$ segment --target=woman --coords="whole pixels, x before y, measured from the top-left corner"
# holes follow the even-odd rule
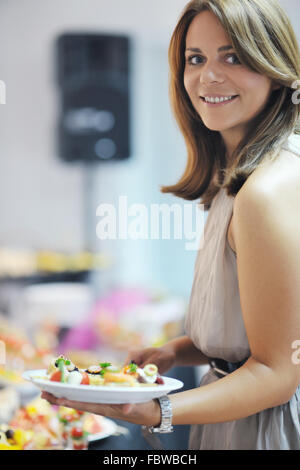
[[[198,252],[188,314],[186,318],[186,336],[178,338],[161,347],[132,352],[126,362],[132,360],[142,366],[148,362],[157,363],[162,374],[173,366],[211,364],[211,368],[202,380],[199,388],[172,394],[167,398],[167,412],[156,399],[146,404],[113,406],[78,403],[42,394],[52,403],[60,404],[147,426],[160,427],[161,422],[174,425],[191,424],[190,449],[300,449],[300,387],[300,367],[293,357],[293,342],[300,338],[300,220],[299,216],[300,186],[300,136],[299,123],[300,107],[295,98],[294,82],[300,77],[299,48],[289,21],[276,0],[193,0],[186,6],[172,37],[169,53],[171,70],[170,83],[171,97],[175,114],[186,141],[189,156],[185,173],[176,185],[162,188],[162,192],[169,192],[188,200],[200,199],[210,210],[205,228],[203,248]]]

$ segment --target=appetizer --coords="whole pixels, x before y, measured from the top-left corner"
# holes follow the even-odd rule
[[[122,367],[117,367],[108,362],[105,362],[90,366],[86,369],[80,369],[69,359],[61,355],[51,361],[47,371],[47,378],[51,381],[65,383],[75,386],[82,385],[90,385],[101,386],[110,385],[129,386],[152,385],[163,385],[164,381],[158,372],[158,367],[154,364],[148,364],[143,368],[138,367],[138,365],[132,362]]]

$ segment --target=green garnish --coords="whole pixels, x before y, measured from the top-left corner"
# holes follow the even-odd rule
[[[102,377],[106,371],[106,368],[112,365],[111,363],[107,362],[105,363],[99,363],[99,364],[102,369],[102,371],[101,369],[99,373]]]
[[[107,362],[105,363],[101,363],[99,364],[102,369],[106,368],[112,365],[111,363]]]
[[[61,374],[61,379],[60,381],[64,383],[65,381],[65,370],[64,365],[65,367],[65,362],[64,358],[59,358],[57,361],[58,369],[60,370]]]
[[[61,418],[60,416],[59,421],[64,424],[68,424],[68,422],[65,418]]]
[[[65,365],[70,365],[71,364],[70,360],[65,360]]]
[[[134,373],[135,372],[137,371],[138,365],[134,363],[130,363],[129,366],[129,371]]]

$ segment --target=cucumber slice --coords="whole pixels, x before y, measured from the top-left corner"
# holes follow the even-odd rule
[[[147,364],[143,369],[145,374],[149,376],[153,376],[157,374],[158,370],[157,366],[154,364]]]

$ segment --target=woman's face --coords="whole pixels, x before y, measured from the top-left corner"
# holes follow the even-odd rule
[[[185,88],[195,109],[201,118],[206,127],[212,130],[219,131],[229,138],[232,133],[236,136],[243,137],[247,124],[262,111],[266,104],[274,87],[270,79],[251,70],[240,63],[236,55],[232,45],[223,27],[215,15],[209,11],[203,11],[194,18],[187,32],[186,43],[184,81]],[[235,97],[227,101],[216,103],[204,102],[204,96],[212,98],[217,97],[222,98]]]

